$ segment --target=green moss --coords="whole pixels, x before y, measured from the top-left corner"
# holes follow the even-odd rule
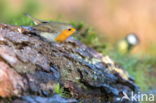
[[[63,87],[62,89],[59,83],[58,83],[54,85],[54,92],[58,94],[61,94],[62,96],[63,91]]]
[[[58,83],[54,85],[54,89],[53,89],[55,93],[61,95],[63,97],[70,97],[70,94],[66,91],[65,91],[63,87],[60,87],[62,86]]]

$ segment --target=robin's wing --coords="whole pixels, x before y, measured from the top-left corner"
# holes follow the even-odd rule
[[[54,33],[44,32],[39,32],[36,34],[43,38],[49,41],[55,41],[55,39],[59,34],[58,33]]]
[[[48,23],[43,23],[32,27],[32,30],[37,31],[43,32],[56,33],[60,32],[61,30],[53,25],[51,25]]]

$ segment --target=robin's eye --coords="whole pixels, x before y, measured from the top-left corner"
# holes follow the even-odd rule
[[[68,31],[72,31],[71,30],[69,27]]]

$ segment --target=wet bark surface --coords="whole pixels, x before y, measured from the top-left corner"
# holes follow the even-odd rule
[[[4,24],[0,24],[0,87],[0,95],[1,97],[0,102],[3,103],[9,102],[14,103],[123,103],[125,102],[120,100],[124,93],[131,95],[131,92],[136,92],[139,90],[134,81],[134,80],[129,77],[128,73],[121,68],[112,60],[108,56],[104,56],[71,37],[65,43],[48,42],[27,30],[21,27],[8,25]],[[63,96],[56,94],[54,90],[57,84],[59,84],[67,96]],[[124,103],[135,103],[129,101]]]

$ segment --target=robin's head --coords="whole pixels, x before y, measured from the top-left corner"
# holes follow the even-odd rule
[[[64,30],[63,28],[61,33],[64,33],[62,34],[68,37],[72,35],[76,30],[75,28],[70,25],[69,25],[65,27],[64,26]]]
[[[65,41],[67,38],[73,34],[75,34],[73,33],[77,30],[75,28],[70,25],[64,24],[63,23],[60,27],[61,31],[60,29],[60,34],[57,36],[55,40],[61,42]]]
[[[55,22],[51,22],[52,28],[55,28],[57,30],[55,31],[66,32],[69,36],[69,34],[73,34],[76,30],[72,25],[64,23]]]

